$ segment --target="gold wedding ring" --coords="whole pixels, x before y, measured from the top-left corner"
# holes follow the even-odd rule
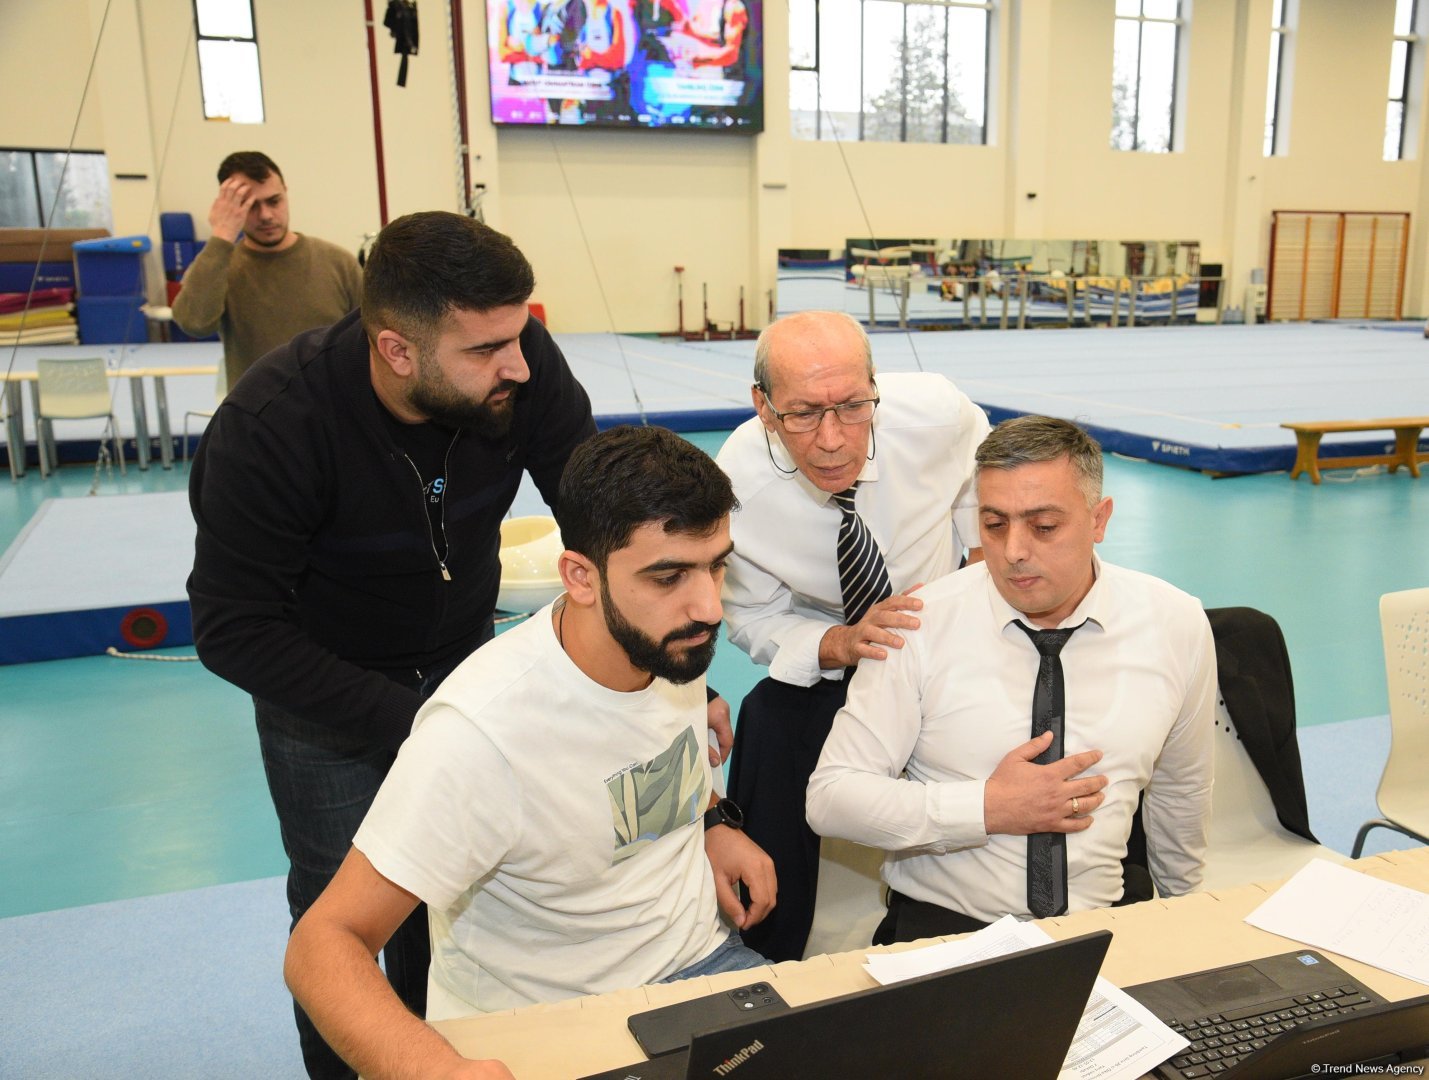
[[[1074,796],[1071,800],[1072,812],[1072,816],[1077,816],[1079,813],[1079,798]]]

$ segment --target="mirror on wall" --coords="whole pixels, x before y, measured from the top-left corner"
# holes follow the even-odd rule
[[[1139,322],[1214,321],[1218,315],[1218,277],[1204,275],[1199,240],[1068,240],[950,239],[935,237],[862,237],[825,248],[779,250],[778,313],[815,309],[842,310],[868,324],[1024,327],[1031,325],[1135,324]]]

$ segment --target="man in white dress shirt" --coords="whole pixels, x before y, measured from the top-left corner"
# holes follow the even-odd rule
[[[1096,442],[1067,421],[1028,416],[1006,421],[977,450],[980,532],[985,562],[922,589],[922,628],[882,664],[861,666],[808,788],[808,819],[817,831],[886,849],[883,877],[892,890],[889,915],[874,938],[877,943],[962,932],[1009,914],[1031,917],[1116,904],[1123,900],[1122,860],[1141,794],[1150,874],[1162,895],[1186,894],[1201,884],[1212,778],[1212,741],[1217,680],[1212,632],[1198,601],[1161,580],[1102,562],[1095,555],[1113,508],[1101,492],[1102,458]],[[1060,849],[1060,897],[1039,911],[1033,850],[1046,841]],[[1029,740],[1042,701],[1058,696],[1051,729]],[[1047,640],[1060,669],[1049,675]],[[1060,738],[1065,756],[1047,751]]]
[[[918,627],[916,586],[956,570],[977,529],[972,454],[989,429],[985,414],[947,379],[935,374],[889,374],[875,380],[869,340],[857,322],[843,313],[807,312],[786,317],[764,331],[757,346],[753,400],[758,415],[735,430],[717,457],[742,504],[731,519],[735,549],[725,582],[724,606],[729,639],[770,672],[743,701],[730,776],[730,794],[746,811],[747,831],[773,858],[779,874],[779,906],[764,923],[745,934],[746,944],[774,960],[801,958],[811,924],[817,880],[819,839],[804,821],[804,789],[846,688],[846,672],[863,659],[879,661],[902,646],[904,636]],[[875,545],[886,576],[860,600],[845,596],[839,563],[846,517],[840,497],[857,513],[870,563]]]

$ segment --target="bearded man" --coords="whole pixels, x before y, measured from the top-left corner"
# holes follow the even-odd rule
[[[458,213],[430,212],[400,217],[381,232],[366,266],[360,309],[327,328],[307,331],[261,359],[219,407],[194,458],[189,497],[197,526],[195,564],[188,584],[198,656],[209,669],[252,695],[264,764],[289,863],[288,900],[294,925],[332,879],[423,702],[450,671],[491,636],[500,575],[499,528],[526,471],[550,506],[558,508],[558,482],[572,450],[595,432],[589,399],[545,328],[527,312],[535,275],[510,238]],[[425,908],[418,908],[393,934],[384,952],[387,977],[406,1007],[423,1016],[430,956]],[[311,1076],[353,1076],[295,1005],[305,1062]]]

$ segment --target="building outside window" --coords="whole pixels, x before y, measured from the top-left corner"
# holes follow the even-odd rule
[[[948,0],[790,0],[790,105],[794,137],[813,140],[930,142],[981,145],[987,142],[987,99],[995,3]]]
[[[251,0],[194,0],[201,91],[205,118],[226,120],[237,123],[263,123],[264,111],[258,48]]]
[[[1115,0],[1111,143],[1113,149],[1162,153],[1177,149],[1180,136],[1177,119],[1184,59],[1184,29],[1189,13],[1190,0]]]

